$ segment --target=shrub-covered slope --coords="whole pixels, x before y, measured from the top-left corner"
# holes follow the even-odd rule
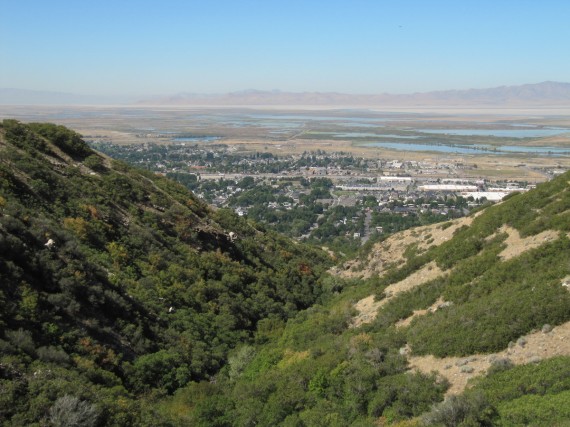
[[[84,425],[159,425],[164,421],[153,409],[152,401],[193,381],[207,380],[225,364],[228,352],[238,344],[248,342],[261,321],[279,323],[316,302],[323,291],[318,279],[330,262],[325,254],[268,232],[224,210],[212,210],[179,185],[167,179],[129,167],[92,151],[73,131],[51,124],[27,124],[5,119],[0,128],[0,422],[4,425],[70,425],[74,416]]]
[[[387,258],[368,271],[378,272],[365,281],[355,279],[341,285],[341,278],[329,279],[341,293],[300,313],[286,324],[258,330],[256,344],[240,347],[230,355],[229,363],[216,377],[215,383],[190,384],[162,403],[161,411],[170,414],[182,424],[235,426],[250,425],[324,426],[377,425],[563,425],[570,402],[570,385],[564,365],[570,363],[570,346],[566,345],[570,313],[570,284],[570,172],[527,193],[513,195],[506,200],[456,224],[441,224],[417,233],[427,233],[422,242],[410,242],[391,264]],[[464,394],[450,396],[443,402],[446,390],[462,390],[454,382],[473,379]],[[359,306],[378,310],[362,322],[354,322]],[[371,293],[377,295],[375,304],[354,304],[366,300]],[[394,250],[401,235],[395,235],[388,239]]]
[[[391,237],[370,253],[384,252],[364,280],[321,275],[329,262],[322,253],[276,236],[223,210],[213,211],[177,184],[145,172],[137,171],[90,150],[77,135],[61,126],[4,121],[0,135],[0,419],[6,425],[93,425],[309,426],[382,425],[564,425],[570,403],[570,347],[566,342],[570,337],[570,172],[465,219]],[[459,388],[456,379],[472,379],[464,393],[449,396]],[[364,306],[372,312],[354,320]]]

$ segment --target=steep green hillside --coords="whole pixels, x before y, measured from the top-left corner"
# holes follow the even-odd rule
[[[468,219],[424,228],[416,233],[419,240],[403,247],[401,257],[368,270],[376,272],[366,281],[356,279],[343,285],[343,292],[298,314],[285,325],[257,331],[256,344],[243,346],[231,353],[229,362],[212,383],[190,384],[160,405],[161,411],[183,425],[262,426],[429,425],[462,426],[489,425],[567,425],[570,390],[566,365],[570,364],[570,238],[570,172],[525,194],[516,194]],[[378,247],[392,251],[403,237],[396,234]],[[363,322],[354,321],[362,306],[372,310]],[[376,302],[366,296],[377,294]],[[462,392],[469,379],[470,388]],[[325,279],[337,283],[342,279]]]
[[[281,325],[293,315],[317,302],[324,292],[318,277],[330,264],[325,254],[268,232],[223,210],[213,211],[177,183],[137,170],[93,152],[73,131],[50,124],[24,124],[5,119],[0,128],[0,419],[1,425],[162,425],[165,419],[154,410],[153,402],[193,381],[209,380],[226,363],[228,352],[237,345],[249,342],[260,325]]]

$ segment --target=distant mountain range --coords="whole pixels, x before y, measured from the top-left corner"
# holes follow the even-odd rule
[[[570,106],[570,83],[554,82],[543,82],[536,84],[528,84],[516,86],[506,86],[484,89],[452,90],[407,94],[347,94],[332,92],[310,92],[294,93],[290,92],[250,90],[223,94],[206,95],[202,94],[180,94],[172,96],[143,100],[138,104],[147,105],[275,105],[348,106],[416,107],[421,106],[563,106]]]
[[[546,81],[541,83],[512,86],[505,86],[483,89],[451,90],[406,94],[349,94],[333,92],[292,92],[249,90],[220,94],[181,93],[175,95],[159,96],[142,99],[80,95],[64,93],[33,91],[16,89],[0,89],[0,104],[6,105],[45,104],[61,105],[66,104],[123,104],[154,105],[235,106],[242,105],[251,106],[255,105],[310,106],[411,107],[451,107],[455,106],[468,107],[525,107],[570,106],[570,83]]]

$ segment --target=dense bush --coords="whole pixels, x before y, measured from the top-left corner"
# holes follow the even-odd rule
[[[225,365],[229,352],[237,345],[253,341],[258,322],[268,317],[282,323],[321,298],[322,289],[317,280],[330,263],[325,253],[264,231],[229,211],[214,212],[180,185],[150,173],[136,171],[121,163],[111,162],[110,167],[73,132],[51,124],[24,125],[10,120],[1,126],[0,213],[0,352],[0,379],[9,391],[2,397],[0,412],[3,418],[17,424],[45,423],[51,407],[67,393],[106,409],[99,414],[101,424],[143,424],[142,417],[160,423],[137,404],[138,399],[171,393],[190,382],[208,379]],[[56,387],[48,393],[35,388],[53,383],[38,372],[55,372],[56,368],[67,380],[67,387]],[[107,404],[108,394],[96,394],[95,389],[121,390],[119,401]],[[61,411],[54,410],[53,416],[62,420]],[[83,158],[85,163],[79,168],[74,163]]]
[[[473,354],[479,352],[490,352],[504,349],[509,342],[535,329],[539,329],[545,324],[558,324],[570,320],[570,294],[559,284],[568,273],[568,266],[570,262],[570,240],[564,236],[557,240],[526,252],[521,256],[508,261],[489,265],[485,260],[485,254],[479,255],[480,265],[486,265],[485,269],[470,269],[476,276],[466,274],[466,270],[460,267],[452,273],[447,281],[448,290],[442,292],[456,304],[448,308],[429,315],[412,325],[408,333],[408,339],[415,352],[422,354],[432,354],[440,356]],[[491,252],[491,261],[495,255]],[[457,281],[458,276],[463,278]]]
[[[83,159],[93,153],[93,152],[86,143],[82,140],[80,135],[73,131],[63,126],[49,123],[33,123],[28,125],[29,129],[39,135],[43,136],[73,158],[78,158]]]

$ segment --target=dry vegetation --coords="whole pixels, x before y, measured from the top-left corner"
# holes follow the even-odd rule
[[[463,391],[471,379],[486,374],[493,362],[502,359],[507,359],[515,365],[521,365],[531,363],[536,363],[542,360],[556,356],[570,356],[570,321],[551,329],[547,328],[543,331],[538,331],[520,338],[506,349],[496,353],[475,355],[467,357],[455,357],[437,358],[433,356],[413,356],[409,358],[410,368],[426,373],[435,372],[448,380],[451,383],[446,395],[458,394]]]
[[[387,287],[384,292],[385,298],[379,301],[375,301],[374,295],[369,296],[361,300],[354,305],[354,307],[360,313],[352,319],[351,327],[357,327],[366,323],[370,323],[375,319],[379,309],[399,294],[410,290],[442,275],[443,273],[435,263],[431,262],[418,271],[410,275],[403,280]]]
[[[547,230],[536,235],[529,236],[525,238],[521,238],[520,233],[515,229],[504,225],[498,232],[507,233],[508,237],[504,242],[507,246],[500,254],[503,260],[508,260],[520,254],[521,252],[535,248],[547,242],[555,240],[558,236],[558,233],[552,230]]]
[[[389,267],[402,265],[406,260],[405,253],[411,245],[416,245],[418,252],[421,252],[431,247],[440,245],[451,238],[453,234],[459,227],[470,224],[474,217],[464,217],[442,224],[441,223],[409,229],[393,235],[382,242],[376,244],[368,256],[366,260],[354,259],[344,264],[343,269],[333,269],[332,271],[342,277],[353,277],[368,278],[372,276],[382,276]]]

